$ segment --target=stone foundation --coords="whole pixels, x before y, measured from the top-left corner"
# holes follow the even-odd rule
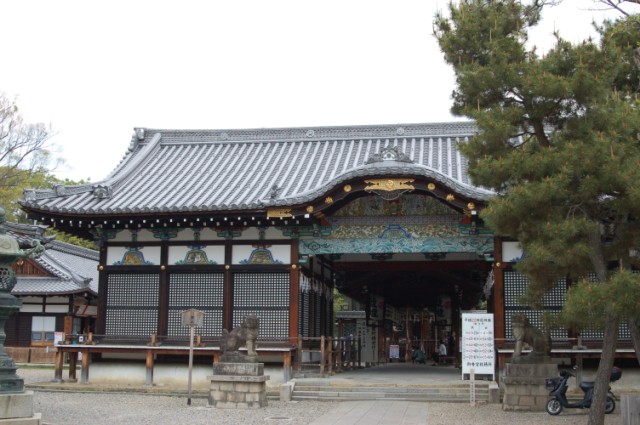
[[[543,363],[541,364],[519,364],[507,363],[504,372],[504,376],[502,380],[504,387],[503,410],[522,411],[545,411],[549,392],[545,386],[545,379],[558,376],[558,369],[556,364]]]
[[[4,424],[19,425],[41,425],[41,414],[33,412],[33,391],[25,391],[25,392],[14,394],[4,394],[0,395],[0,425]]]
[[[270,377],[264,375],[264,363],[225,363],[221,362],[214,365],[214,375],[209,377],[211,383],[208,402],[210,406],[218,408],[242,409],[261,408],[267,406],[266,387],[266,382]]]

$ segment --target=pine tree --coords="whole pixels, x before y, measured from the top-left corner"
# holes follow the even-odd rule
[[[555,47],[544,55],[537,55],[535,48],[527,48],[528,30],[537,24],[547,4],[542,0],[527,2],[516,0],[462,0],[449,6],[448,14],[436,15],[435,33],[446,60],[454,68],[457,86],[453,94],[453,113],[475,119],[479,130],[477,136],[460,147],[470,162],[470,173],[475,184],[493,188],[498,194],[481,213],[484,220],[497,234],[517,238],[526,253],[525,258],[517,268],[530,279],[528,301],[535,306],[558,278],[567,277],[582,283],[574,285],[569,293],[563,318],[579,327],[599,316],[604,339],[589,423],[593,425],[604,423],[604,404],[618,336],[618,324],[628,320],[638,355],[640,339],[635,315],[640,309],[640,279],[627,270],[638,263],[635,253],[640,244],[640,106],[636,95],[640,85],[639,72],[634,59],[640,34],[640,21],[637,16],[627,15],[614,22],[608,22],[599,27],[600,39],[571,44],[556,34]]]

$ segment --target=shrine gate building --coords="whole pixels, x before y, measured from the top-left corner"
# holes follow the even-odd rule
[[[25,191],[21,204],[31,219],[96,242],[100,248],[98,309],[95,333],[109,339],[155,335],[162,341],[183,340],[189,331],[179,323],[181,312],[192,307],[205,312],[203,338],[215,340],[225,330],[238,326],[246,315],[255,314],[261,319],[260,340],[291,343],[299,336],[331,335],[334,322],[333,299],[336,289],[365,305],[367,323],[378,330],[372,342],[381,353],[382,339],[397,331],[434,339],[458,331],[460,311],[476,309],[483,298],[495,318],[496,342],[511,338],[510,317],[517,312],[525,312],[533,323],[540,325],[541,312],[518,303],[528,281],[510,267],[521,255],[517,243],[494,236],[477,216],[493,192],[473,185],[467,173],[467,161],[457,149],[477,131],[472,122],[303,128],[216,130],[169,130],[136,128],[126,155],[109,176],[98,183]],[[560,311],[567,285],[561,282],[545,301],[545,310]],[[568,338],[568,330],[555,330],[553,338]]]

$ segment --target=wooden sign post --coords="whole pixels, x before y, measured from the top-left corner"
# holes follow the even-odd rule
[[[190,344],[189,357],[188,380],[188,405],[191,405],[192,383],[193,354],[194,341],[195,327],[203,327],[204,313],[195,309],[190,309],[182,312],[182,326],[190,326]]]

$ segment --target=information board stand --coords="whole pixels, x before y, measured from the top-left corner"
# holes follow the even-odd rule
[[[462,378],[464,381],[466,375],[470,375],[472,370],[477,375],[491,375],[493,380],[495,380],[495,358],[494,335],[494,318],[493,314],[482,312],[462,312],[462,336],[461,340],[462,358]]]

